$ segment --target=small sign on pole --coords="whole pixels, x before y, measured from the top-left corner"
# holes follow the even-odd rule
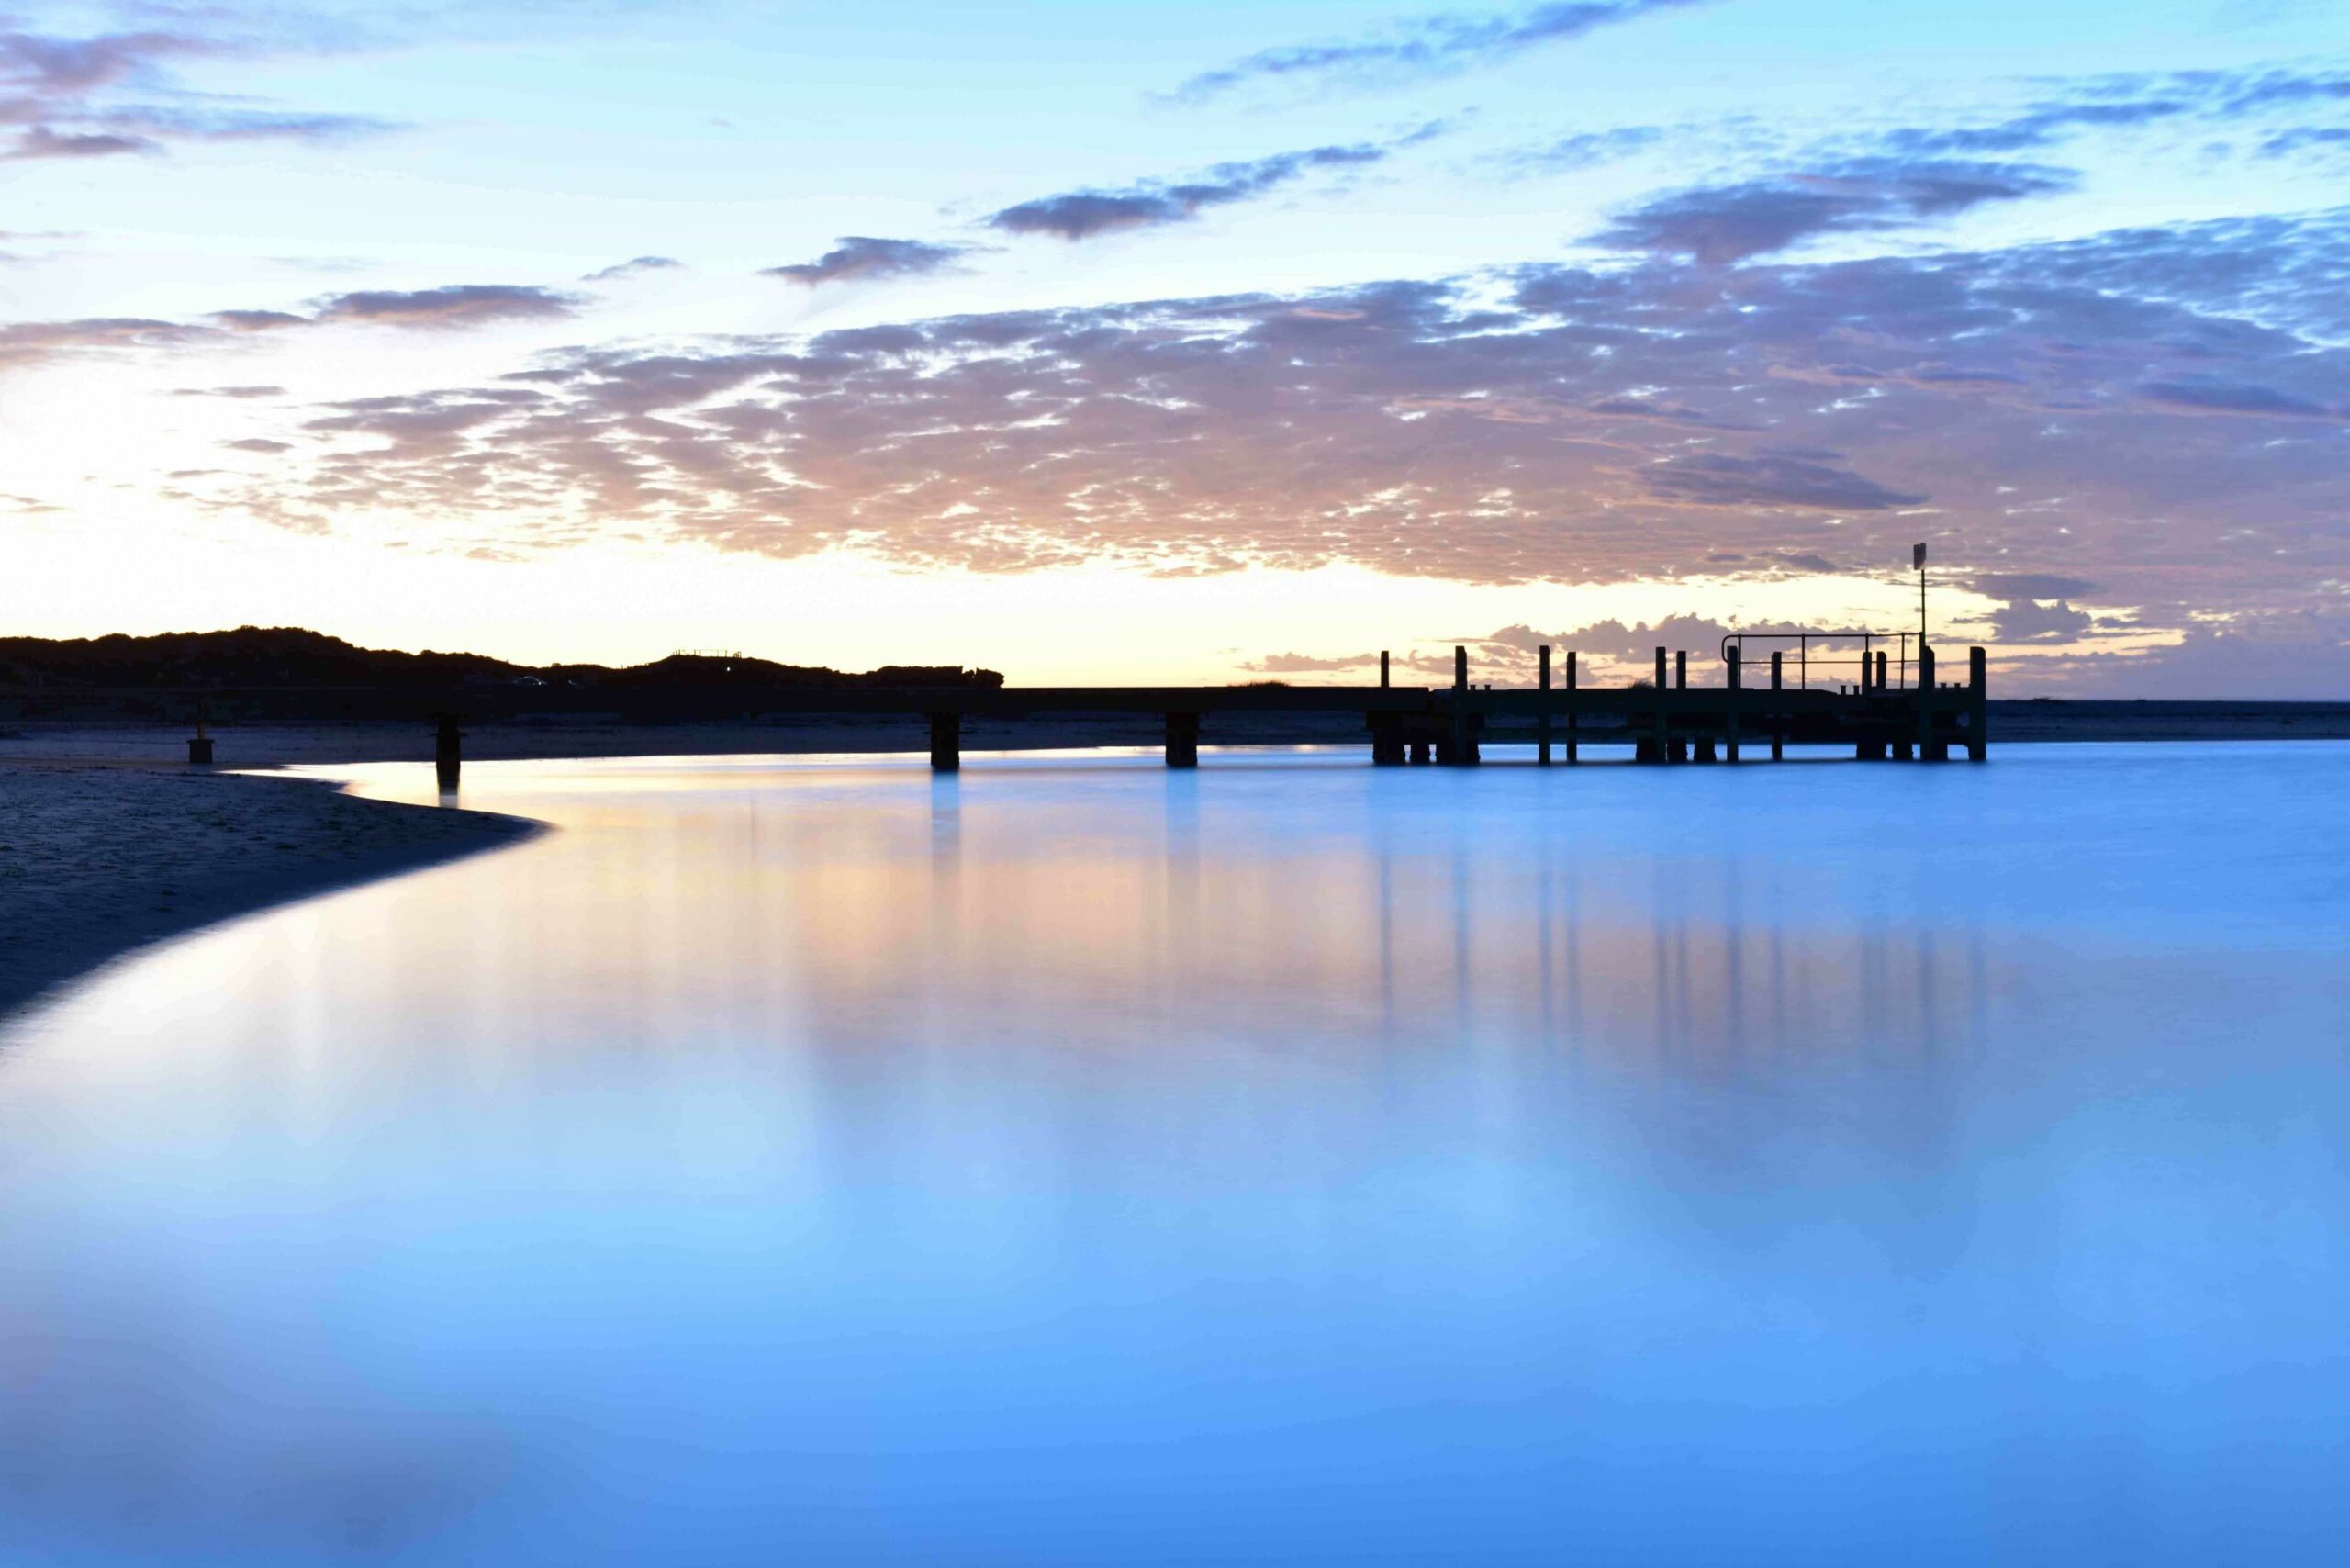
[[[1927,561],[1927,544],[1921,542],[1913,545],[1913,569],[1923,570]]]

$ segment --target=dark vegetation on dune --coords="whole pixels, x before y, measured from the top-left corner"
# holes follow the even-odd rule
[[[117,634],[90,639],[0,638],[0,687],[208,688],[386,687],[431,689],[499,685],[624,691],[733,685],[811,688],[903,687],[1001,687],[1003,678],[995,672],[950,666],[888,666],[863,673],[788,665],[734,655],[677,654],[648,664],[617,668],[589,664],[526,666],[476,654],[375,650],[307,629],[247,627],[227,632],[169,633],[142,637]]]
[[[600,712],[647,722],[731,716],[760,710],[762,697],[815,689],[908,688],[994,689],[1004,683],[999,672],[954,666],[891,666],[861,673],[789,665],[730,654],[679,653],[644,665],[617,668],[592,664],[522,665],[476,654],[375,650],[305,629],[244,627],[233,631],[66,640],[0,637],[0,719],[190,721],[200,711],[213,720],[407,719],[435,709],[475,717]]]

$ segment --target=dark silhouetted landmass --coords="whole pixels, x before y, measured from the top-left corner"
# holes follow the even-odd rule
[[[496,684],[639,690],[706,688],[722,684],[833,688],[871,686],[1000,687],[1003,678],[995,672],[947,666],[891,666],[859,674],[734,655],[678,654],[646,665],[616,668],[589,664],[528,666],[473,654],[372,650],[311,630],[247,627],[227,632],[171,633],[141,637],[116,634],[91,639],[0,638],[0,687],[207,688],[389,687],[426,689]]]
[[[244,627],[233,631],[66,640],[0,637],[0,715],[51,720],[190,719],[198,701],[213,721],[403,718],[436,705],[484,719],[523,713],[610,712],[633,720],[699,719],[759,710],[762,697],[794,691],[906,687],[991,689],[1004,684],[998,672],[953,666],[895,666],[855,673],[737,655],[680,653],[645,665],[618,668],[590,664],[529,666],[475,654],[376,650],[305,629]]]

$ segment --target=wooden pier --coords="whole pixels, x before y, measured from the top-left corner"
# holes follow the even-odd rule
[[[1166,765],[1192,769],[1217,715],[1360,715],[1373,765],[1477,766],[1488,743],[1530,742],[1539,765],[1583,763],[1591,746],[1628,746],[1633,761],[1660,765],[1781,760],[1789,745],[1847,747],[1856,760],[1985,760],[1989,742],[1986,650],[1971,647],[1964,683],[1940,681],[1935,654],[1908,633],[1730,633],[1718,649],[1718,682],[1691,684],[1688,652],[1656,648],[1651,678],[1624,685],[1586,684],[1577,653],[1540,648],[1536,687],[1500,689],[1472,682],[1467,649],[1455,648],[1449,687],[1397,687],[1383,652],[1378,686],[1285,685],[1013,688],[1001,685],[801,685],[755,679],[698,685],[680,691],[632,696],[621,722],[666,722],[793,715],[853,715],[926,720],[931,766],[942,773],[958,770],[967,720],[1151,714],[1162,721]],[[210,761],[204,707],[248,709],[253,716],[430,721],[437,771],[445,789],[460,778],[463,722],[518,722],[603,711],[613,694],[530,686],[505,687],[31,687],[0,691],[0,711],[24,714],[95,700],[196,716],[190,761]],[[1749,642],[1791,644],[1762,657],[1749,657]]]
[[[1582,685],[1576,654],[1565,654],[1562,683],[1553,685],[1550,650],[1541,649],[1539,686],[1504,689],[1472,684],[1466,648],[1457,648],[1449,688],[1258,685],[1199,687],[1083,687],[819,689],[759,693],[759,709],[770,712],[920,715],[928,721],[931,766],[943,773],[959,768],[964,721],[1057,715],[1155,714],[1163,719],[1165,759],[1169,767],[1196,767],[1206,722],[1216,714],[1360,712],[1375,766],[1477,766],[1489,738],[1505,726],[1534,743],[1539,764],[1580,763],[1590,745],[1631,745],[1634,760],[1655,764],[1742,762],[1763,753],[1781,760],[1788,745],[1849,746],[1859,760],[1949,760],[1954,750],[1981,762],[1988,750],[1986,650],[1970,648],[1966,682],[1940,684],[1931,650],[1920,652],[1910,684],[1891,683],[1886,654],[1863,650],[1855,678],[1830,687],[1790,684],[1784,655],[1775,652],[1750,683],[1742,640],[1726,639],[1721,685],[1690,685],[1687,655],[1656,649],[1654,681],[1617,687]],[[1855,662],[1807,660],[1805,675]]]

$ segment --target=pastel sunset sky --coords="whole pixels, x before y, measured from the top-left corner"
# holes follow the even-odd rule
[[[302,623],[375,645],[623,662],[720,646],[798,663],[984,663],[1018,680],[1363,679],[1382,646],[1431,671],[1468,642],[1485,678],[1523,679],[1543,641],[1621,661],[1659,642],[1709,651],[1723,626],[1914,624],[1913,541],[1930,544],[1939,637],[1993,644],[2003,689],[2127,695],[2350,697],[2350,17],[2337,0],[1584,0],[1498,7],[1209,0],[1181,4],[222,3],[0,7],[0,599],[7,631],[53,635]]]

